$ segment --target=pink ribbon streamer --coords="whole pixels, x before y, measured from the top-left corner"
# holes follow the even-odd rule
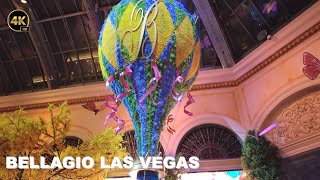
[[[114,75],[112,73],[111,77],[110,75],[107,81],[109,84],[114,80]]]
[[[139,105],[140,104],[150,95],[152,96],[152,92],[156,89],[158,83],[161,78],[162,77],[160,72],[155,61],[152,61],[151,64],[152,67],[155,75],[155,77],[150,80],[147,86],[148,88],[155,80],[155,84],[147,90],[147,91],[139,101]],[[157,102],[156,104],[151,96],[151,99],[154,105],[157,105]]]
[[[182,98],[184,97],[184,93],[179,93],[176,88],[176,84],[178,83],[182,83],[184,79],[181,75],[180,77],[178,70],[177,72],[177,76],[175,80],[173,85],[172,98],[175,99],[176,102],[181,102]]]
[[[168,124],[171,123],[174,121],[173,115],[169,115],[167,119],[167,131],[171,134],[173,134],[175,131],[175,129],[171,128],[172,127]]]
[[[112,118],[115,117],[115,116],[117,112],[117,110],[120,104],[119,102],[116,102],[116,100],[113,95],[110,95],[106,97],[104,104],[105,108],[103,109],[108,108],[112,111],[111,112],[108,116],[107,114],[106,121],[105,119],[104,125],[106,125],[107,121]],[[112,102],[114,102],[114,104],[109,104],[110,100]]]
[[[125,91],[117,96],[116,99],[117,102],[129,94],[131,90],[127,82],[125,81],[124,76],[131,77],[132,71],[129,66],[126,66],[126,67],[125,71],[120,74],[120,81]]]
[[[107,108],[108,108],[112,111],[111,112],[106,118],[104,122],[104,126],[105,126],[108,120],[112,118],[113,119],[118,123],[118,127],[115,130],[115,134],[117,134],[123,129],[125,124],[124,120],[123,120],[116,116],[117,111],[120,104],[121,103],[117,102],[113,95],[108,95],[110,96],[107,96],[103,106],[99,109],[103,110]],[[109,104],[109,101],[114,102],[114,104]]]
[[[117,134],[118,135],[120,131],[124,128],[125,122],[125,121],[117,117],[114,118],[114,119],[118,124],[119,125],[115,130],[115,134]]]
[[[104,126],[105,126],[108,120],[112,118],[113,119],[118,123],[118,127],[115,130],[115,134],[117,134],[123,129],[125,124],[124,120],[123,120],[116,116],[117,111],[120,104],[120,102],[119,101],[130,93],[130,88],[127,82],[125,81],[124,76],[131,77],[132,71],[129,66],[126,66],[125,71],[120,74],[120,81],[122,85],[125,90],[126,91],[122,93],[117,96],[116,98],[112,95],[107,96],[103,107],[99,108],[102,109],[109,108],[111,111],[112,112],[108,115],[107,116],[105,121],[104,122]],[[110,83],[113,81],[114,81],[114,75],[112,75],[108,78],[107,82]],[[109,104],[110,100],[112,102],[114,102],[114,104]]]
[[[263,131],[258,134],[258,136],[261,136],[267,133],[274,128],[279,125],[279,122],[276,122],[272,124],[265,129]]]
[[[184,111],[187,115],[192,116],[193,114],[193,113],[186,110],[186,109],[190,104],[195,103],[195,101],[191,95],[188,89],[188,86],[187,88],[187,96],[189,100],[187,102],[184,106]]]

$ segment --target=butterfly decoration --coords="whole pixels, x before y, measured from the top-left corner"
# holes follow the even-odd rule
[[[212,48],[212,43],[208,36],[209,35],[206,35],[203,40],[202,42],[201,40],[201,47],[202,49],[207,48],[209,49]]]
[[[316,57],[311,54],[307,52],[306,51],[303,55],[303,64],[306,66],[303,68],[303,72],[309,79],[313,80],[317,78],[319,76],[320,72],[320,60],[316,58]]]
[[[175,129],[171,128],[169,124],[170,123],[172,123],[174,119],[172,114],[170,115],[169,115],[167,119],[167,124],[166,122],[167,126],[167,131],[171,134],[173,134],[175,131]]]
[[[275,0],[271,0],[267,3],[263,4],[263,8],[262,13],[265,14],[270,14],[271,12],[275,12],[273,13],[277,12],[277,1]]]
[[[95,103],[96,102],[90,101],[85,104],[81,105],[82,107],[86,109],[95,113],[95,115],[99,112],[105,109],[106,108],[105,104],[102,104],[98,109],[97,107]]]

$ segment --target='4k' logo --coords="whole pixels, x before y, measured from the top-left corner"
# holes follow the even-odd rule
[[[13,10],[9,15],[7,19],[8,26],[14,31],[18,32],[22,32],[29,31],[29,24],[30,22],[28,14],[25,11],[21,10]]]
[[[26,25],[25,22],[25,20],[26,16],[14,16],[10,23],[14,25]]]

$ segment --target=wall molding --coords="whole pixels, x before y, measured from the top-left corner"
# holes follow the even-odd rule
[[[283,47],[248,71],[235,80],[233,80],[222,82],[209,83],[197,84],[192,87],[191,91],[198,91],[211,89],[224,88],[236,87],[240,85],[245,81],[266,67],[271,64],[294,48],[308,39],[320,31],[320,21],[291,41]],[[56,105],[61,104],[64,100],[58,100],[56,101],[51,101],[39,103],[29,104],[19,106],[15,106],[1,107],[0,109],[0,113],[7,112],[11,112],[22,108],[26,110],[46,108],[48,104],[52,104]],[[85,103],[89,101],[103,101],[105,96],[92,96],[90,97],[85,97],[70,99],[66,99],[69,105]]]

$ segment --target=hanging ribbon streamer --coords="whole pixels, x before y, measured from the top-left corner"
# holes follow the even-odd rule
[[[127,76],[128,78],[131,77],[132,71],[129,66],[126,66],[126,67],[125,71],[120,74],[120,81],[125,91],[117,96],[116,99],[117,102],[129,94],[131,90],[127,82],[125,81],[124,76]]]
[[[168,116],[167,121],[167,129],[170,134],[173,134],[175,131],[175,129],[171,128],[169,124],[170,123],[172,123],[174,119],[172,114]]]
[[[175,99],[176,102],[181,102],[182,98],[184,97],[184,93],[179,93],[176,88],[177,83],[182,83],[184,79],[181,75],[178,74],[180,74],[177,70],[177,76],[174,82],[173,86],[172,95],[171,95],[173,99]]]
[[[125,71],[120,74],[120,81],[125,91],[117,96],[116,98],[112,95],[107,96],[103,106],[101,109],[109,108],[111,111],[111,112],[106,118],[104,122],[104,125],[106,125],[107,121],[112,118],[113,119],[117,122],[119,126],[115,129],[115,134],[118,134],[124,127],[125,122],[123,120],[116,116],[117,111],[120,104],[120,100],[129,94],[131,90],[127,82],[125,81],[124,76],[131,77],[132,71],[129,66],[126,66]],[[114,81],[114,74],[112,74],[108,79],[106,84],[107,86]],[[109,102],[113,102],[113,104],[109,104]]]
[[[110,75],[106,82],[106,91],[107,89],[107,88],[111,83],[112,82],[114,81],[114,76],[112,73],[111,77]]]
[[[151,95],[151,99],[154,105],[157,105],[157,103],[155,103],[152,97],[152,93],[156,88],[158,84],[158,83],[161,78],[162,77],[160,72],[155,61],[152,61],[151,64],[152,67],[155,75],[155,77],[150,80],[147,86],[148,88],[154,81],[155,83],[155,84],[147,90],[147,91],[139,101],[140,106],[142,102],[150,95]]]
[[[117,111],[120,104],[120,103],[116,101],[116,98],[112,95],[108,95],[110,96],[107,96],[103,106],[99,109],[103,110],[107,108],[108,108],[112,111],[111,112],[106,118],[104,122],[104,126],[105,126],[108,120],[112,118],[113,119],[118,123],[118,127],[115,130],[115,134],[118,134],[124,127],[125,122],[123,120],[116,116]],[[115,104],[110,104],[109,102],[113,102]]]
[[[115,117],[115,116],[117,112],[117,110],[120,104],[119,102],[116,102],[116,100],[113,95],[108,95],[105,100],[104,104],[104,108],[102,109],[109,108],[111,111],[111,113],[107,116],[105,121],[104,124],[105,126],[107,122],[107,121],[112,118]],[[113,104],[108,103],[111,102],[110,101],[115,103]]]
[[[272,124],[266,128],[261,132],[257,135],[260,136],[261,136],[267,133],[273,129],[274,128],[278,126],[279,124],[279,122],[276,122]]]
[[[125,121],[117,117],[113,119],[118,123],[119,126],[115,129],[115,134],[119,134],[120,131],[124,128],[125,122]]]
[[[191,95],[189,91],[189,89],[187,86],[186,90],[187,88],[187,94],[188,100],[186,104],[184,106],[184,111],[187,115],[192,116],[193,114],[193,113],[186,110],[186,109],[190,104],[195,103],[195,101]]]

